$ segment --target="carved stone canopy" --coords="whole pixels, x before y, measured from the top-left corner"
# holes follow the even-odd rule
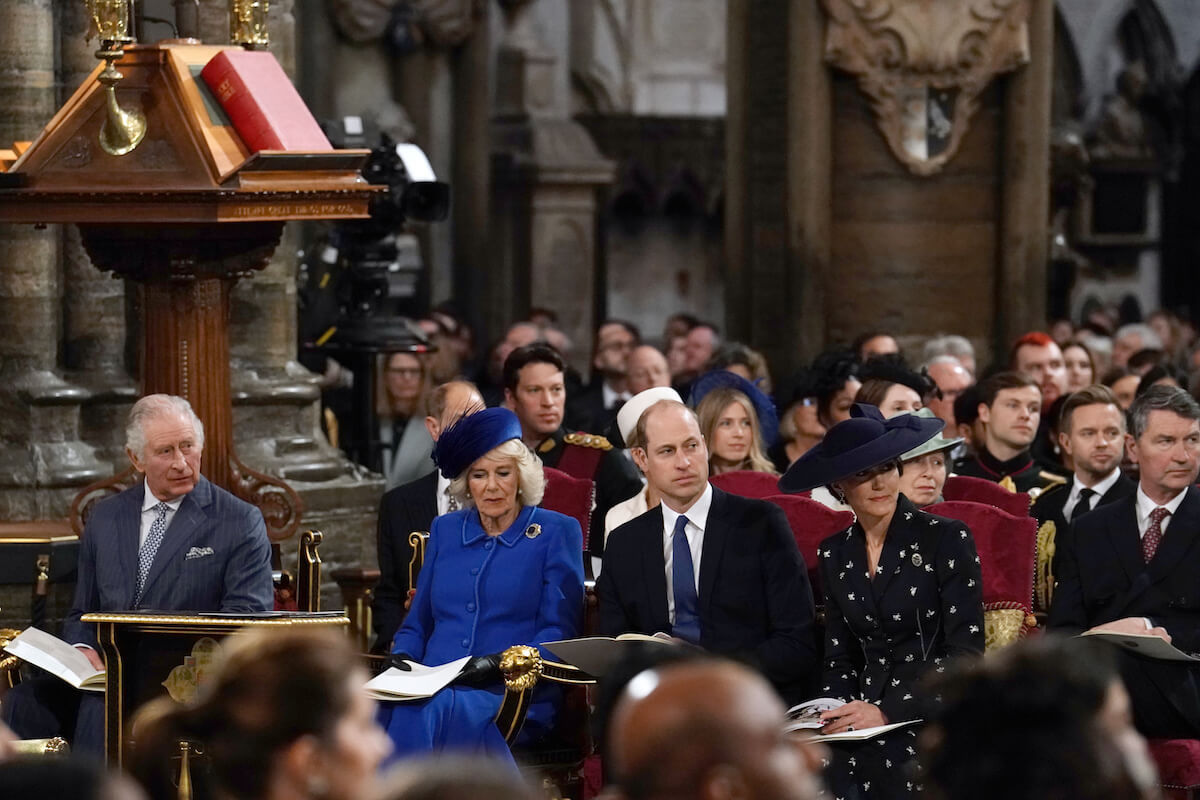
[[[978,103],[978,96],[994,77],[1029,62],[1028,23],[1031,0],[822,0],[829,18],[824,53],[829,64],[856,76],[861,90],[870,98],[880,130],[896,157],[918,176],[937,173],[956,152]]]

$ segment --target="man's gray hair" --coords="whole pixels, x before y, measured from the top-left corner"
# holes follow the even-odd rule
[[[1118,341],[1128,336],[1137,335],[1141,343],[1139,349],[1163,349],[1163,342],[1157,333],[1149,325],[1142,323],[1130,323],[1119,328],[1114,335],[1114,341]]]
[[[956,358],[962,356],[967,356],[974,359],[975,355],[974,347],[969,340],[962,336],[953,334],[946,334],[931,338],[925,342],[922,355],[922,363],[929,364],[939,356],[952,356]]]
[[[1169,411],[1183,418],[1200,421],[1200,404],[1186,391],[1177,387],[1165,385],[1156,385],[1149,388],[1146,392],[1135,399],[1129,410],[1130,433],[1136,440],[1147,430],[1150,412],[1157,410]]]
[[[133,406],[130,412],[126,428],[126,448],[140,459],[144,461],[146,444],[145,425],[149,420],[164,416],[179,416],[190,421],[193,428],[196,448],[202,451],[204,442],[204,426],[187,400],[181,397],[167,394],[150,394],[139,399]]]

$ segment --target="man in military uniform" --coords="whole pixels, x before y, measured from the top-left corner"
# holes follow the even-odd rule
[[[596,497],[589,534],[588,551],[597,556],[603,551],[603,522],[608,509],[642,490],[642,485],[630,462],[621,456],[604,436],[565,430],[563,424],[566,396],[564,378],[565,362],[556,350],[542,343],[516,348],[506,359],[504,366],[505,405],[516,413],[521,423],[524,442],[539,456],[545,466],[556,468],[573,476],[594,480]]]
[[[1035,460],[1029,450],[1036,434],[1041,413],[1041,392],[1035,380],[1024,374],[1015,372],[1001,372],[978,384],[979,398],[978,413],[985,430],[982,442],[977,444],[975,455],[959,461],[955,468],[955,474],[992,480],[1013,491],[1026,492],[1035,497],[1050,486],[1065,483],[1065,478],[1045,470]]]

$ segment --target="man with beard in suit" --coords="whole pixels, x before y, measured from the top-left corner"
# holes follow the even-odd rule
[[[1090,510],[1134,494],[1137,485],[1121,473],[1120,467],[1124,454],[1125,432],[1125,418],[1110,388],[1100,385],[1092,385],[1073,393],[1064,401],[1060,418],[1059,444],[1073,464],[1073,477],[1070,483],[1053,486],[1042,493],[1032,506],[1031,513],[1042,525],[1053,521],[1056,531],[1064,531],[1069,523]]]
[[[814,603],[805,565],[782,509],[768,502],[729,495],[708,482],[708,452],[693,411],[677,401],[662,400],[648,407],[637,423],[632,457],[661,497],[660,505],[611,532],[597,585],[600,634],[667,633],[718,654],[734,657],[758,669],[790,704],[804,698],[815,683],[818,661],[813,635]]]
[[[372,604],[373,625],[376,636],[372,652],[389,653],[392,640],[403,619],[405,602],[413,586],[409,586],[409,566],[414,551],[408,537],[412,531],[429,531],[434,517],[458,509],[449,493],[450,480],[443,478],[438,470],[432,469],[427,475],[386,492],[381,499],[377,533],[377,550],[380,575]],[[485,408],[484,401],[474,384],[466,381],[450,381],[435,388],[431,400],[432,415],[425,417],[424,423],[435,443],[445,428],[462,417]]]
[[[1141,467],[1137,493],[1078,517],[1056,544],[1055,570],[1058,582],[1049,617],[1050,630],[1074,634],[1089,631],[1158,636],[1186,653],[1200,652],[1200,509],[1200,490],[1194,487],[1200,467],[1200,406],[1184,389],[1157,385],[1135,400],[1130,410],[1130,432],[1125,436],[1131,459]],[[1147,737],[1194,738],[1200,735],[1200,666],[1189,662],[1155,659],[1118,648],[1119,666],[1130,697],[1136,727]]]

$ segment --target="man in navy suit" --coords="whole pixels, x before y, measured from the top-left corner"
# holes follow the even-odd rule
[[[1175,387],[1155,386],[1136,400],[1130,410],[1130,432],[1125,439],[1132,459],[1140,466],[1140,476],[1136,494],[1081,515],[1057,541],[1055,568],[1058,583],[1050,611],[1049,628],[1065,632],[1101,631],[1159,636],[1186,653],[1200,652],[1200,491],[1193,486],[1200,470],[1200,405],[1186,392]],[[1147,737],[1194,738],[1200,735],[1200,668],[1195,663],[1152,659],[1120,649],[1119,664],[1129,694],[1136,727]]]
[[[789,703],[803,699],[816,681],[818,662],[813,632],[814,602],[805,566],[783,511],[774,504],[727,494],[708,483],[708,453],[694,413],[681,403],[665,399],[649,407],[638,421],[636,440],[644,444],[631,450],[636,463],[663,499],[659,506],[615,529],[609,537],[597,586],[601,634],[668,633],[722,655],[732,656],[760,670]]]
[[[92,627],[80,621],[85,613],[129,610],[263,612],[274,607],[270,546],[260,510],[208,482],[199,472],[204,438],[203,426],[185,399],[157,393],[141,398],[132,408],[126,432],[126,452],[136,470],[144,475],[144,482],[98,503],[90,514],[81,543],[74,603],[64,622],[63,638],[81,649],[97,669],[105,669]],[[103,754],[103,705],[99,695],[84,696],[56,678],[43,678],[21,683],[4,698],[4,719],[21,737],[32,738],[61,735],[75,731],[73,747],[76,752]]]
[[[1068,524],[1094,508],[1134,495],[1136,483],[1121,473],[1120,467],[1124,453],[1125,433],[1125,418],[1110,388],[1100,385],[1092,385],[1070,394],[1063,404],[1060,414],[1058,439],[1062,448],[1071,458],[1074,466],[1072,482],[1050,487],[1038,495],[1029,512],[1043,525],[1053,521],[1056,531],[1064,531]]]

